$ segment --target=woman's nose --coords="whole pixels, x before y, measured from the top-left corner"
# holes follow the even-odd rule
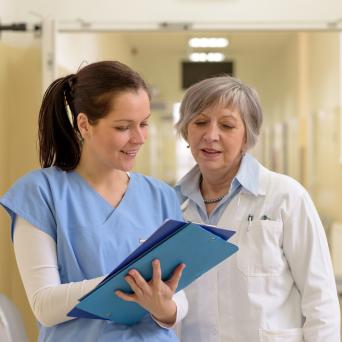
[[[213,123],[208,126],[203,136],[205,140],[210,141],[214,141],[219,140],[219,131],[217,125]]]
[[[143,129],[139,128],[135,129],[134,131],[131,139],[133,143],[138,144],[144,144],[144,143],[146,139],[146,135]]]

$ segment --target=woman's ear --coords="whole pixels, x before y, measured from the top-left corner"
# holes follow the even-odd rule
[[[241,151],[242,155],[246,153],[248,149],[247,141],[245,137],[244,142],[242,146]]]
[[[83,140],[88,137],[90,136],[91,126],[89,122],[88,117],[83,113],[79,113],[77,116],[77,126]]]
[[[245,153],[248,151],[248,145],[246,139],[242,147],[242,152]]]
[[[245,127],[244,142],[242,148],[242,152],[245,153],[247,152],[248,148],[248,144],[247,131]]]

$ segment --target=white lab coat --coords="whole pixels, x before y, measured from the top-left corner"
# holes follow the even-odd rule
[[[234,255],[200,278],[186,289],[189,306],[188,316],[183,320],[179,330],[181,342],[258,342],[340,342],[340,311],[332,267],[325,233],[315,208],[306,190],[298,183],[289,177],[269,171],[259,164],[259,183],[257,194],[253,194],[244,189],[232,199],[219,221],[218,226],[231,228],[237,231],[230,241],[239,246],[239,251]],[[186,219],[197,222],[201,220],[193,202],[188,199],[183,203],[184,215]],[[246,218],[253,214],[253,221],[249,223]],[[265,214],[268,219],[261,219]]]

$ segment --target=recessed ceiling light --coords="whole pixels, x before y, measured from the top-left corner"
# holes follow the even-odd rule
[[[224,38],[191,38],[189,41],[189,46],[195,48],[206,48],[208,47],[213,48],[223,48],[228,46],[230,44],[229,43],[228,39]]]
[[[206,53],[204,52],[198,53],[200,52],[195,52],[197,53],[191,53],[189,57],[190,61],[197,62],[219,62],[223,61],[225,57],[223,53],[213,52]]]

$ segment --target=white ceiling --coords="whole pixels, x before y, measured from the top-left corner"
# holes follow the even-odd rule
[[[329,27],[335,24],[342,24],[342,0],[217,0],[134,0],[116,1],[100,0],[94,1],[74,0],[45,1],[41,0],[0,0],[1,22],[14,21],[38,21],[46,19],[97,21],[102,21],[114,24],[122,23],[134,25],[145,24],[157,25],[163,22],[174,23],[187,22],[199,27],[209,25],[217,27],[238,27],[242,29],[249,28],[261,28],[266,26],[270,28],[288,27],[300,27],[304,25],[314,27]]]

